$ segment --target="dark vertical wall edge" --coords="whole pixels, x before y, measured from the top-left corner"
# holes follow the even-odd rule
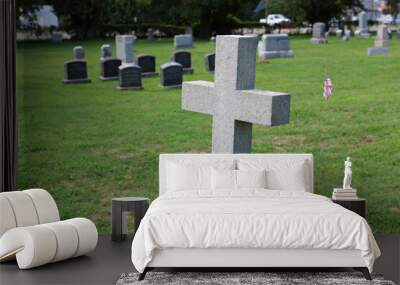
[[[17,139],[16,97],[16,66],[15,62],[16,50],[16,31],[15,0],[0,0],[0,132],[1,136],[0,145],[0,192],[7,191],[15,191],[17,187],[16,183],[17,173],[17,148],[18,144]]]

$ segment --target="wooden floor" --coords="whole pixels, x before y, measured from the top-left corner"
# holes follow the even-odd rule
[[[15,262],[4,263],[0,265],[0,285],[19,284],[115,284],[121,274],[125,272],[130,272],[135,271],[130,259],[130,253],[131,239],[118,243],[111,242],[110,236],[100,236],[98,246],[96,250],[88,256],[85,256],[28,270],[19,270]],[[385,278],[393,281],[399,285],[400,279],[400,235],[377,235],[376,238],[382,252],[382,256],[375,263],[375,272],[383,274]]]

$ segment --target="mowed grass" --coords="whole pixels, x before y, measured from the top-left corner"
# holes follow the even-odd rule
[[[38,187],[48,189],[56,199],[63,219],[81,216],[93,219],[101,233],[110,233],[111,198],[121,196],[145,196],[154,199],[158,194],[158,157],[160,153],[211,152],[211,116],[181,111],[181,89],[167,90],[159,87],[159,77],[143,79],[144,91],[116,91],[117,81],[105,82],[98,80],[99,72],[100,45],[110,43],[115,54],[114,40],[110,40],[66,42],[61,45],[52,45],[48,43],[19,43],[17,54],[19,127],[20,139],[18,184],[20,189]],[[390,42],[390,54],[367,58],[365,50],[373,45],[373,39],[354,39],[346,43],[331,37],[328,45],[311,45],[307,37],[292,37],[291,44],[296,56],[292,59],[275,59],[265,64],[257,64],[256,88],[287,92],[291,93],[291,113],[290,124],[272,128],[254,125],[253,153],[313,153],[315,161],[315,193],[330,196],[333,187],[340,187],[343,177],[343,163],[347,155],[353,158],[353,184],[360,196],[368,199],[368,220],[374,232],[400,233],[400,40],[394,39]],[[72,58],[72,48],[76,45],[84,45],[91,84],[63,85],[63,62]],[[157,66],[169,60],[173,50],[172,39],[153,41],[139,40],[135,43],[135,52],[151,54],[157,56]],[[197,41],[191,54],[195,75],[185,75],[184,80],[213,80],[213,76],[205,71],[203,55],[214,50],[214,46],[206,41]],[[322,99],[322,86],[326,71],[331,75],[335,88],[333,97],[328,101]]]

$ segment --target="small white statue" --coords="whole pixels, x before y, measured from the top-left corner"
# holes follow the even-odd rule
[[[348,157],[347,158],[344,164],[345,164],[344,178],[343,183],[343,189],[352,189],[351,185],[352,177],[352,164],[351,159],[352,158]]]

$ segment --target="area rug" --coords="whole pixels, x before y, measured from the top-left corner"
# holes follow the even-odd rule
[[[276,273],[272,272],[148,272],[144,280],[138,282],[138,273],[131,273],[123,274],[115,285],[137,285],[155,284],[160,285],[169,284],[174,285],[197,284],[228,285],[266,284],[267,285],[296,285],[300,284],[333,285],[357,285],[361,284],[372,285],[396,285],[392,281],[384,280],[382,276],[373,275],[373,281],[366,280],[361,273],[355,272],[322,272],[318,273],[306,272],[280,272]]]

